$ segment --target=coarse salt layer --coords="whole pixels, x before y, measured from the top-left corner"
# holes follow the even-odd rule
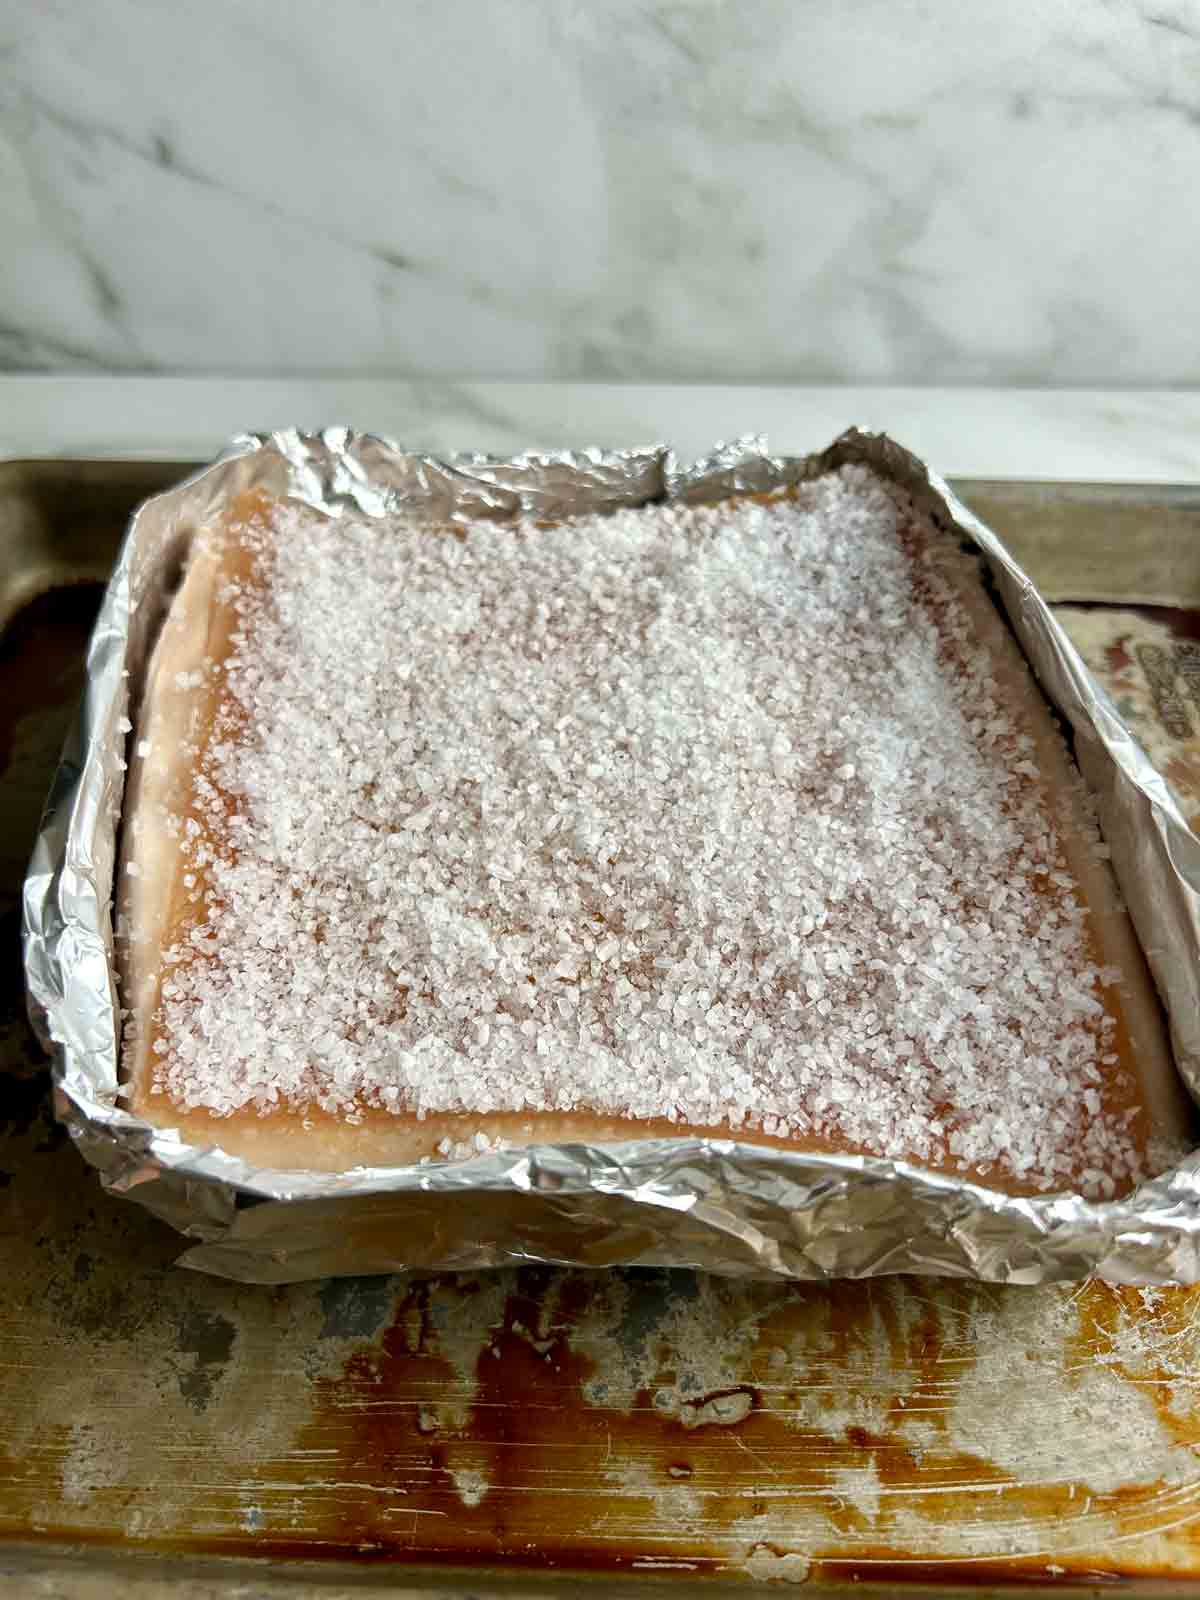
[[[454,532],[282,506],[238,534],[250,550],[251,581],[226,584],[219,599],[239,614],[212,735],[199,753],[192,816],[176,820],[197,909],[167,962],[155,1025],[155,1086],[186,1108],[320,1108],[340,1115],[580,1111],[813,1140],[1052,1185],[1084,1170],[1118,1179],[1138,1166],[1126,1118],[1105,1112],[1101,1088],[1113,1035],[1080,901],[1026,731],[1016,725],[966,613],[917,530],[868,471],[848,467],[782,499],[629,510],[547,526],[477,524]]]

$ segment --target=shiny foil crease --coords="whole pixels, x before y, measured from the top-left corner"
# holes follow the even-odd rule
[[[1073,726],[1078,760],[1096,795],[1113,862],[1169,1014],[1177,1067],[1200,1099],[1200,849],[1167,788],[1019,565],[934,473],[888,438],[852,430],[814,457],[773,458],[759,439],[740,440],[689,466],[661,448],[434,460],[373,437],[333,428],[315,436],[291,431],[239,438],[219,461],[136,512],[90,641],[87,694],[51,794],[25,886],[26,967],[33,1020],[54,1055],[57,1111],[108,1189],[131,1196],[193,1240],[181,1263],[241,1281],[281,1282],[344,1274],[498,1266],[519,1261],[690,1266],[735,1275],[810,1279],[910,1271],[1025,1284],[1100,1274],[1113,1281],[1148,1284],[1200,1281],[1200,1152],[1119,1202],[1095,1203],[1071,1193],[1019,1199],[888,1159],[794,1153],[726,1140],[683,1138],[527,1148],[452,1163],[328,1172],[260,1170],[215,1148],[192,1147],[131,1115],[119,1102],[111,901],[127,742],[142,674],[189,531],[250,487],[300,499],[331,515],[412,513],[438,520],[570,515],[666,499],[700,501],[802,481],[849,462],[863,462],[903,488],[949,532],[975,540],[989,562],[1014,629],[1045,690]]]

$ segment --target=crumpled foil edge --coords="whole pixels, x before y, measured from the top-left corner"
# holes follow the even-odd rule
[[[434,459],[375,436],[337,428],[240,436],[216,462],[135,512],[89,644],[86,693],[49,799],[24,888],[25,961],[32,1019],[55,1062],[56,1110],[108,1190],[129,1195],[194,1241],[181,1264],[247,1282],[285,1282],[337,1274],[479,1268],[524,1261],[689,1266],[735,1275],[811,1279],[908,1271],[1022,1284],[1100,1275],[1114,1282],[1151,1284],[1200,1282],[1200,1151],[1117,1202],[1093,1202],[1073,1193],[1020,1198],[884,1158],[793,1153],[725,1140],[682,1138],[532,1147],[452,1163],[328,1172],[261,1170],[216,1148],[196,1148],[130,1114],[119,1102],[111,898],[131,700],[164,601],[164,554],[235,495],[253,486],[302,500],[331,515],[412,513],[440,520],[568,515],[668,499],[707,500],[799,482],[853,461],[874,468],[950,531],[974,540],[987,558],[1015,631],[1047,694],[1069,721],[1131,914],[1168,1011],[1177,1066],[1195,1097],[1200,1091],[1200,846],[1163,781],[1017,562],[935,473],[888,437],[852,429],[814,456],[772,457],[761,438],[741,438],[688,465],[664,447]]]

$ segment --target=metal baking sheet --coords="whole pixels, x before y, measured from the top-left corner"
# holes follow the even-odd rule
[[[607,1593],[751,1578],[861,1594],[1019,1592],[1033,1579],[1063,1594],[1092,1594],[1120,1581],[1131,1594],[1200,1582],[1200,1289],[1140,1290],[1095,1283],[1027,1289],[917,1278],[819,1284],[739,1283],[682,1272],[585,1272],[537,1268],[424,1279],[354,1279],[265,1288],[184,1273],[172,1265],[182,1241],[146,1212],[103,1193],[50,1116],[47,1078],[23,1017],[14,914],[21,870],[0,873],[6,953],[0,1012],[0,1584],[14,1597],[212,1596],[236,1592],[325,1600],[381,1586],[391,1592],[561,1592],[566,1574],[591,1573]],[[0,631],[3,835],[32,831],[27,797],[46,783],[79,686],[90,595],[114,550],[130,506],[146,492],[142,468],[49,463],[34,475],[40,513],[39,554],[26,567],[0,533],[0,573],[51,572]],[[0,529],[35,513],[21,472],[0,467]],[[73,509],[99,474],[111,497],[81,543]],[[1095,535],[1097,508],[1086,501],[1065,521],[1061,558]],[[1171,491],[1185,500],[1200,567],[1200,491]],[[1145,518],[1159,515],[1158,490],[1147,490]]]

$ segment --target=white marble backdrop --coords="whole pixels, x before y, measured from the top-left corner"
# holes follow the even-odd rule
[[[508,378],[1141,384],[1200,383],[1200,0],[408,0],[0,0],[0,365],[14,368],[387,373]]]

